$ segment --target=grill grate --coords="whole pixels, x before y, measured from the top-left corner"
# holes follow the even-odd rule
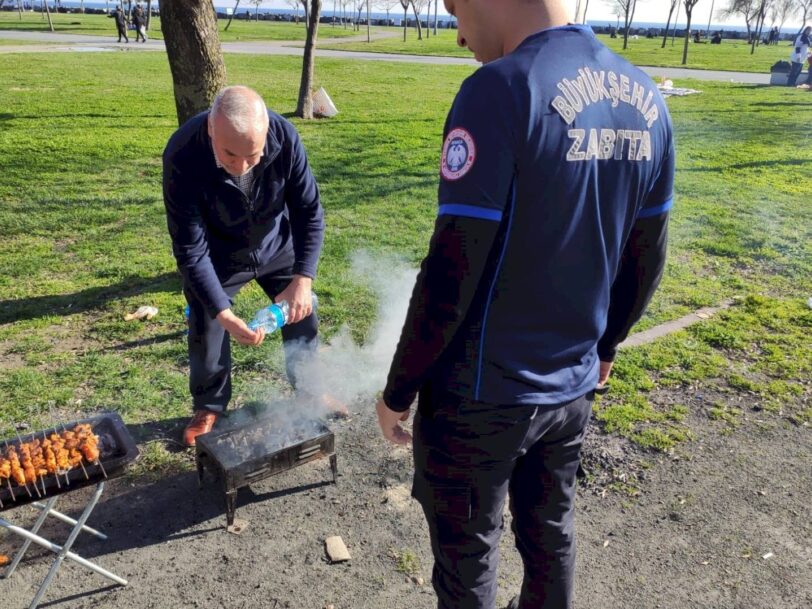
[[[21,443],[25,443],[48,436],[52,433],[59,433],[80,424],[89,424],[94,432],[99,438],[99,460],[95,463],[83,463],[82,467],[70,469],[65,474],[42,476],[38,482],[39,495],[33,488],[33,484],[29,484],[30,493],[23,487],[5,480],[0,487],[0,511],[20,506],[81,488],[95,485],[100,481],[120,475],[127,464],[133,461],[139,454],[138,448],[119,415],[112,412],[106,412],[98,415],[44,430],[0,441],[0,451],[5,451],[6,447],[19,448]]]
[[[334,433],[320,420],[306,420],[293,424],[285,424],[279,419],[269,416],[235,428],[214,431],[196,438],[196,461],[199,481],[202,487],[206,468],[221,478],[225,495],[227,524],[230,529],[234,523],[236,508],[237,490],[316,459],[329,458],[334,484],[337,478],[337,463]]]

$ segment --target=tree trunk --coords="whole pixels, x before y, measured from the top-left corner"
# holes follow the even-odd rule
[[[766,0],[762,0],[759,10],[757,18],[756,25],[754,29],[755,35],[751,43],[751,55],[754,54],[755,49],[758,45],[760,39],[766,12]]]
[[[371,27],[370,4],[370,0],[366,0],[367,18],[367,40],[369,44],[371,41]]]
[[[674,2],[671,6],[669,13],[661,48],[665,48],[672,16],[676,5]]]
[[[630,17],[632,10],[634,0],[629,0],[624,16],[624,32],[623,49],[626,50],[627,46],[629,31],[631,23],[631,19]]]
[[[258,16],[259,4],[256,4],[255,13],[255,21],[258,22]]]
[[[420,20],[420,15],[418,14],[416,6],[412,3],[413,12],[414,12],[416,19],[416,23],[418,34],[418,40],[422,40],[422,28]]]
[[[710,29],[712,17],[713,9],[715,4],[715,0],[712,0],[711,8],[709,16],[708,24],[706,32],[706,38],[710,40]]]
[[[233,19],[237,12],[240,2],[240,0],[236,0],[236,3],[231,15],[230,14],[229,19],[223,31],[227,31]]]
[[[127,20],[131,22],[132,16],[132,0],[128,0]]]
[[[50,31],[54,33],[54,29],[48,4],[48,0],[45,0],[44,3],[48,22]]]
[[[404,8],[404,13],[403,28],[404,26],[403,33],[403,41],[406,42],[407,36],[407,26],[408,6],[407,6],[405,7]]]
[[[312,86],[315,58],[315,48],[317,40],[318,29],[321,6],[321,0],[311,0],[309,19],[307,26],[307,35],[304,49],[303,64],[296,115],[305,119],[313,119],[313,109],[312,98],[310,91]]]
[[[672,31],[672,43],[671,45],[673,49],[675,42],[675,38],[678,21],[680,9],[681,7],[681,0],[677,0],[677,12],[674,23],[674,27]]]
[[[305,15],[305,22],[306,28],[309,23],[309,7],[307,3],[307,0],[303,0],[304,11]]]
[[[150,30],[151,17],[152,9],[151,11],[152,0],[147,0],[146,19],[145,28],[146,32]]]
[[[687,62],[688,48],[690,36],[690,29],[692,13],[692,7],[689,9],[688,5],[686,5],[686,17],[687,21],[685,37],[684,42],[684,48],[682,61],[682,65],[686,65]]]
[[[434,35],[437,36],[438,26],[438,0],[435,0],[434,13],[434,23],[433,27],[434,31]]]
[[[431,4],[430,0],[427,4],[427,17],[426,38],[430,38],[431,16]]]
[[[19,19],[22,20],[22,0],[18,0],[18,7]]]
[[[173,81],[178,123],[182,124],[195,115],[209,108],[217,94],[226,85],[226,72],[221,49],[216,16],[212,0],[162,0],[161,5],[162,28]]]

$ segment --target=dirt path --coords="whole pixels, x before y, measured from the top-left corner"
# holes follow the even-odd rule
[[[130,609],[165,608],[168,598],[181,607],[265,609],[269,608],[320,609],[330,602],[337,609],[432,609],[436,603],[429,581],[431,560],[422,515],[408,494],[411,467],[409,451],[388,448],[379,435],[371,407],[358,407],[350,421],[331,424],[337,433],[340,476],[338,485],[331,484],[327,462],[316,462],[262,482],[240,496],[237,516],[250,521],[249,529],[240,537],[225,533],[221,495],[210,477],[201,491],[191,471],[150,484],[121,478],[112,483],[89,523],[110,535],[106,543],[81,535],[75,550],[130,580],[127,588],[111,588],[99,577],[71,563],[63,566],[46,598],[50,607]],[[749,420],[727,433],[721,423],[708,423],[700,397],[691,402],[695,439],[670,456],[638,452],[624,442],[592,430],[585,459],[592,476],[580,490],[578,502],[579,550],[576,608],[671,609],[808,609],[812,604],[812,532],[809,507],[812,502],[812,436],[808,427],[796,426],[775,414]],[[50,565],[44,551],[33,550],[12,578],[3,583],[4,608],[26,607]],[[521,568],[509,534],[504,538],[499,601],[504,604],[519,587]],[[353,557],[349,563],[329,565],[324,556],[323,539],[341,534]],[[33,509],[21,508],[3,515],[25,525],[33,522]],[[45,535],[59,541],[67,534],[66,526],[50,521]],[[133,429],[144,438],[155,436],[155,429]],[[416,585],[399,567],[424,580]],[[638,487],[636,497],[616,489]],[[12,547],[6,535],[0,544],[7,552]]]

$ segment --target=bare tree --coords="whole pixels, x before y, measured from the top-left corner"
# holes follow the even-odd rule
[[[315,59],[315,52],[321,8],[321,0],[310,0],[309,16],[307,27],[307,33],[304,50],[302,73],[296,115],[302,118],[309,119],[313,119],[313,108],[311,90],[313,78]]]
[[[744,19],[747,31],[748,41],[752,41],[752,24],[758,13],[760,4],[760,0],[731,0],[730,4],[725,8],[720,11],[719,15],[724,20],[734,17],[739,16]]]
[[[356,16],[354,24],[354,30],[360,31],[360,26],[361,16],[368,0],[354,0],[354,13]]]
[[[675,10],[679,4],[679,0],[670,0],[670,7],[666,26],[661,48],[665,48],[666,42],[668,36],[669,28],[673,14]]]
[[[162,28],[173,81],[178,123],[182,124],[196,114],[210,107],[216,95],[226,85],[226,70],[223,60],[215,11],[211,0],[162,0],[161,5]]]
[[[47,0],[44,0],[43,4],[44,4],[50,31],[54,33],[54,28],[51,17],[50,11],[49,9]]]
[[[684,0],[683,4],[685,8],[687,22],[686,27],[682,65],[686,65],[687,61],[688,49],[690,38],[691,28],[692,12],[699,0]]]
[[[408,15],[408,9],[411,3],[411,0],[399,0],[400,3],[404,10],[403,29],[403,41],[406,42],[407,27]]]
[[[147,0],[146,17],[145,30],[149,32],[152,12],[152,0]]]
[[[619,17],[623,17],[624,21],[624,36],[623,49],[627,49],[629,30],[634,17],[634,13],[636,9],[637,0],[606,0],[614,9],[615,14]]]
[[[773,24],[777,23],[779,32],[781,31],[786,20],[795,14],[799,7],[799,6],[796,0],[775,0],[770,9],[770,17]]]
[[[434,35],[437,36],[438,24],[438,1],[440,0],[435,0],[434,5],[434,22],[433,27],[434,31]]]
[[[381,9],[385,11],[387,16],[387,25],[389,25],[390,17],[390,13],[392,9],[400,4],[400,0],[378,0],[375,4],[376,7]]]
[[[255,6],[255,21],[258,21],[258,12],[261,5],[262,3],[263,5],[264,0],[248,0],[249,4],[250,4]]]
[[[429,0],[411,0],[411,3],[416,20],[416,25],[418,33],[418,41],[423,39],[421,22],[420,15],[424,7]]]
[[[224,29],[224,31],[227,31],[234,17],[237,13],[239,5],[241,0],[236,0],[236,2],[234,8]]]
[[[802,11],[801,27],[796,35],[800,35],[806,25],[808,16],[812,11],[812,0],[796,0],[796,11]]]
[[[754,29],[754,35],[751,44],[751,54],[754,54],[756,48],[759,44],[763,27],[767,14],[767,10],[771,0],[759,0],[758,10],[756,16],[756,25]]]
[[[294,19],[297,24],[299,20],[299,16],[298,12],[300,5],[300,0],[285,0],[285,4],[287,4],[294,12]]]

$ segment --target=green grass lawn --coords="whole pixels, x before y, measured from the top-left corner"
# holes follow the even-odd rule
[[[0,64],[0,158],[4,159],[0,183],[0,414],[6,419],[34,419],[50,405],[65,411],[119,410],[130,423],[188,415],[187,361],[182,318],[183,300],[167,233],[161,194],[160,152],[177,125],[168,66],[162,53],[140,54],[20,54]],[[749,396],[765,408],[810,421],[812,312],[805,303],[812,294],[812,209],[807,195],[812,153],[806,128],[812,118],[811,94],[791,89],[683,81],[704,94],[670,100],[678,142],[677,201],[671,225],[670,260],[663,284],[640,328],[736,297],[740,302],[716,320],[620,357],[610,394],[597,407],[604,426],[648,446],[665,449],[684,437],[685,404],[657,401],[658,391]],[[327,88],[341,112],[336,119],[297,123],[321,187],[328,228],[317,285],[324,335],[331,336],[347,323],[357,341],[365,338],[375,311],[374,295],[350,273],[350,256],[359,249],[396,255],[416,266],[424,254],[434,220],[441,131],[447,109],[469,68],[322,59],[317,65],[317,84]],[[296,104],[301,59],[226,55],[230,82],[254,85],[277,112],[290,113]],[[260,349],[235,348],[235,397],[243,403],[257,385],[282,378],[277,336]],[[249,315],[265,301],[258,288],[249,288],[236,301],[237,314]],[[151,323],[123,322],[122,315],[142,304],[156,305],[161,311]],[[721,401],[712,413],[722,426],[733,416]]]
[[[304,41],[307,33],[303,23],[293,23],[262,21],[233,20],[227,32],[223,30],[229,21],[222,19],[218,21],[221,41]],[[89,35],[117,37],[114,20],[103,15],[52,13],[51,17],[56,32]],[[4,30],[49,32],[47,19],[40,13],[23,12],[22,21],[16,12],[2,11],[0,15],[0,39]],[[351,28],[335,27],[321,24],[320,28],[321,38],[344,38],[358,35],[365,32],[354,32]],[[153,17],[150,24],[149,38],[164,39],[160,27],[160,18]],[[135,37],[135,32],[131,31],[131,36]]]
[[[766,73],[777,60],[788,60],[790,49],[787,43],[768,47],[758,47],[754,55],[750,55],[750,47],[742,41],[724,41],[722,45],[689,44],[688,68]],[[398,36],[366,42],[351,42],[330,44],[323,47],[340,50],[462,57],[472,57],[471,53],[456,45],[456,30],[439,30],[437,35],[418,41],[416,31],[411,29],[407,33],[407,41],[403,42],[402,29]],[[644,38],[628,40],[628,49],[624,51],[622,38],[611,39],[606,34],[598,37],[613,50],[624,56],[637,65],[664,67],[681,67],[684,40],[676,39],[672,47],[671,37],[667,41],[665,48],[661,48],[662,39],[649,40]]]

